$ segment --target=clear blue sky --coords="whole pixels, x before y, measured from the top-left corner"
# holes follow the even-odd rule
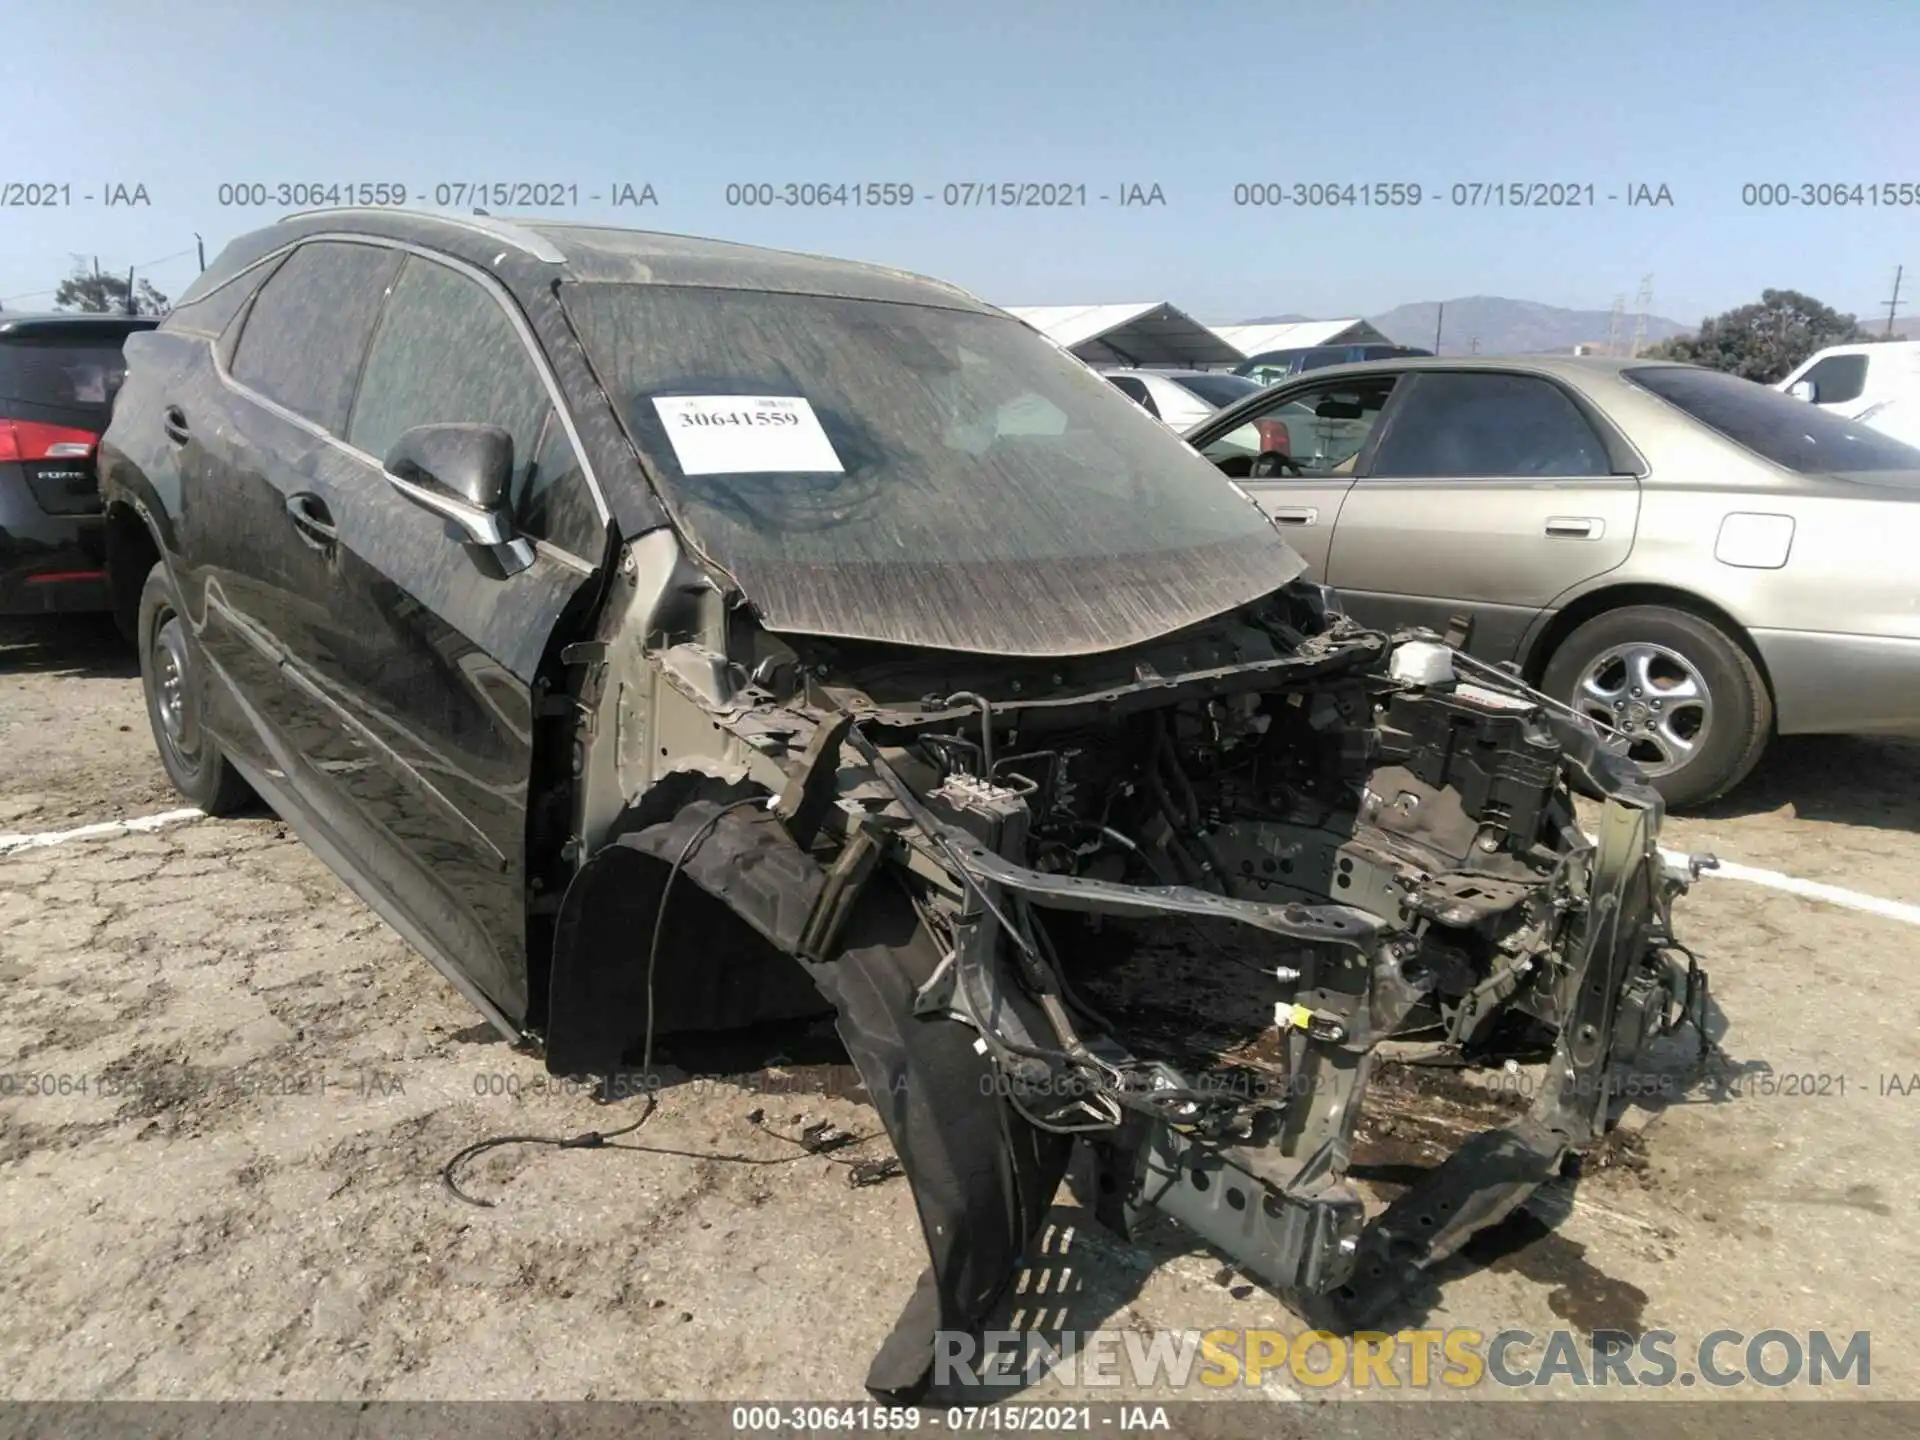
[[[1653,272],[1655,312],[1690,321],[1781,285],[1871,316],[1901,262],[1920,301],[1920,209],[1747,209],[1743,182],[1920,182],[1920,0],[1665,0],[1247,0],[893,0],[712,0],[708,3],[461,0],[177,0],[177,4],[9,0],[0,51],[0,182],[67,182],[75,203],[62,209],[0,208],[0,303],[41,307],[77,252],[118,268],[171,256],[149,272],[172,295],[192,279],[194,231],[215,250],[281,210],[221,208],[220,183],[550,181],[579,185],[579,216],[888,262],[948,278],[1005,305],[1169,298],[1211,321],[1293,310],[1323,316],[1377,312],[1398,303],[1486,293],[1602,310]],[[1236,208],[1237,181],[1593,182],[1603,201],[1596,210]],[[1162,186],[1165,207],[1003,211],[941,207],[941,186],[970,179],[1084,183],[1091,199],[1127,183]],[[728,182],[909,180],[924,199],[904,211],[729,208]],[[617,212],[584,199],[618,181],[653,184],[659,208]],[[151,206],[107,209],[79,198],[115,182],[146,185]],[[1631,209],[1603,198],[1638,182],[1671,187],[1672,207]]]

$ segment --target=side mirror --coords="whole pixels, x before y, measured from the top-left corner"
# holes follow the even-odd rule
[[[427,424],[408,429],[395,443],[384,462],[385,477],[395,490],[420,507],[453,523],[470,544],[499,547],[514,541],[515,532],[508,505],[513,463],[513,438],[503,426],[476,424]]]
[[[1810,403],[1816,400],[1817,391],[1813,382],[1806,380],[1796,382],[1790,386],[1787,393],[1794,398]]]

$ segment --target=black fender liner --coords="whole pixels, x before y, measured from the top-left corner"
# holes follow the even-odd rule
[[[812,963],[792,958],[827,877],[817,860],[800,850],[778,817],[757,806],[716,815],[726,801],[698,800],[663,822],[623,836],[594,855],[567,891],[557,929],[548,1050],[548,1070],[565,1074],[609,1073],[631,1058],[645,1026],[647,953],[667,874],[694,835],[711,824],[712,831],[682,864],[654,977],[661,1032],[685,1027],[705,1005],[726,1024],[779,1017],[773,1012],[820,1013],[821,996],[837,1011],[836,1025],[910,1182],[931,1262],[871,1365],[865,1384],[884,1398],[918,1399],[932,1379],[936,1331],[975,1332],[1024,1263],[1065,1174],[1072,1138],[1038,1130],[1008,1104],[990,1058],[975,1049],[975,1032],[955,1020],[913,1014],[914,995],[942,958],[905,891],[883,871],[859,895],[833,957]],[[765,954],[780,956],[784,972],[759,967]]]

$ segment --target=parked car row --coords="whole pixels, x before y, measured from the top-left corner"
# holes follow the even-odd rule
[[[932,1264],[867,1378],[878,1395],[915,1399],[929,1383],[939,1333],[976,1330],[1025,1263],[1082,1136],[1099,1217],[1123,1232],[1153,1211],[1176,1217],[1262,1281],[1361,1328],[1609,1126],[1607,1068],[1701,1005],[1666,918],[1688,878],[1659,852],[1660,801],[1635,768],[1515,678],[1341,615],[1272,522],[1167,427],[1022,322],[948,285],[879,267],[618,229],[373,210],[300,215],[231,243],[160,327],[127,338],[127,375],[98,454],[113,566],[138,577],[141,678],[161,763],[187,800],[220,814],[260,797],[499,1028],[561,1075],[652,1075],[658,1042],[832,1013],[912,1186]],[[1418,1034],[1492,1065],[1549,1047],[1557,1074],[1523,1121],[1468,1142],[1371,1221],[1345,1166],[1378,1043]],[[1347,484],[1359,517],[1391,436],[1423,476],[1462,462],[1451,375],[1386,371],[1322,382],[1307,412],[1365,432],[1352,482],[1309,476],[1330,530]],[[1554,375],[1501,442],[1515,465],[1558,417],[1562,461],[1522,471],[1533,485],[1605,460],[1604,491],[1549,506],[1605,516],[1586,541],[1630,544],[1637,473],[1554,410],[1583,403]],[[1539,573],[1550,556],[1488,552],[1477,532],[1535,523],[1409,494],[1437,538],[1376,511],[1372,541],[1431,575]],[[1138,987],[1189,946],[1196,918],[1252,956],[1156,1011]],[[1275,1035],[1294,1084],[1248,1086],[1221,1034]],[[1205,424],[1275,437],[1259,393]],[[1301,472],[1351,445],[1351,434],[1287,453]],[[1572,802],[1575,782],[1603,797],[1590,845]],[[1735,537],[1745,564],[1773,537],[1764,525]],[[1193,1028],[1194,994],[1221,1029]]]

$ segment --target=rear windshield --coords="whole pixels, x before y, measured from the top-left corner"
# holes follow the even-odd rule
[[[1860,421],[1845,419],[1762,385],[1724,372],[1686,366],[1639,367],[1623,372],[1626,379],[1660,397],[1727,438],[1771,462],[1798,473],[1860,474],[1910,471],[1920,475],[1920,450],[1899,441]]]
[[[1257,382],[1240,375],[1216,374],[1170,377],[1180,386],[1218,409],[1234,403],[1250,394],[1259,392],[1263,387]]]
[[[124,379],[125,365],[120,342],[25,339],[0,339],[0,399],[62,409],[104,409]]]

